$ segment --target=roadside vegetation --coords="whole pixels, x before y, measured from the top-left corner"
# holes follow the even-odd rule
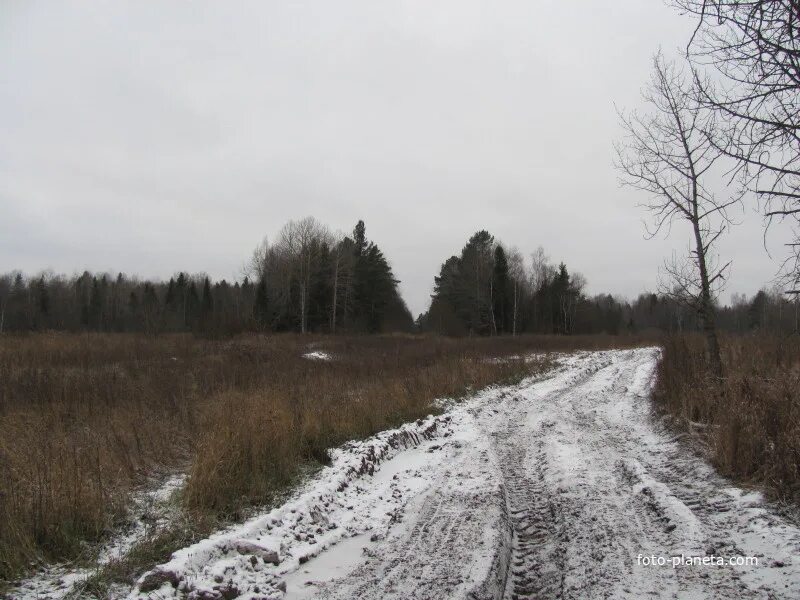
[[[654,398],[656,404],[677,418],[678,424],[705,444],[716,467],[725,475],[765,488],[781,501],[800,503],[800,336],[783,337],[775,335],[757,334],[746,336],[723,336],[721,340],[721,355],[725,376],[721,380],[711,375],[702,338],[697,335],[672,336],[665,341]]]
[[[674,226],[693,236],[689,254],[664,263],[661,294],[692,311],[697,325],[667,339],[659,369],[656,402],[708,445],[712,459],[724,474],[765,487],[784,501],[800,500],[800,343],[798,313],[800,295],[800,149],[798,99],[800,95],[800,39],[797,35],[798,2],[781,0],[669,0],[694,25],[683,54],[677,61],[666,60],[659,51],[654,58],[651,82],[643,91],[645,110],[619,113],[625,136],[617,145],[620,182],[643,191],[641,203],[652,219],[648,233],[653,236]],[[757,206],[765,221],[765,239],[771,238],[780,222],[792,227],[792,242],[780,244],[786,249],[773,294],[761,292],[750,301],[734,295],[731,308],[719,308],[717,299],[726,281],[731,262],[719,253],[719,241],[738,221],[732,214],[748,204]],[[735,337],[724,333],[725,329],[747,334]]]

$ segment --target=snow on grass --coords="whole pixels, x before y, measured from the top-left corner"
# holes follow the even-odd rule
[[[113,560],[120,559],[137,543],[142,540],[151,532],[162,527],[171,519],[175,512],[170,505],[173,494],[181,488],[185,481],[185,474],[175,474],[160,482],[146,487],[132,496],[129,512],[132,518],[127,527],[115,535],[100,548],[98,555],[92,567],[77,568],[69,564],[50,566],[30,578],[23,581],[12,590],[12,597],[18,600],[37,600],[41,599],[56,600],[69,596],[78,585],[87,579],[99,569]]]
[[[194,545],[174,553],[171,560],[142,577],[129,597],[142,599],[153,593],[162,599],[188,597],[282,598],[286,590],[304,587],[307,579],[324,580],[342,572],[360,560],[363,548],[383,539],[402,522],[407,505],[440,483],[440,471],[460,452],[487,451],[488,443],[470,413],[470,406],[504,392],[501,387],[478,393],[471,402],[457,406],[444,415],[428,417],[379,434],[364,441],[353,441],[331,451],[332,464],[299,489],[287,503],[242,524],[224,530]],[[499,490],[499,482],[485,483],[496,476],[497,470],[474,464],[470,453],[465,473],[456,483],[461,493],[471,485]],[[315,560],[313,573],[304,573],[307,563],[333,546],[337,559]],[[498,501],[496,513],[501,514]]]
[[[323,351],[312,351],[301,355],[306,359],[310,360],[323,361],[329,361],[333,360],[333,356],[328,353]]]

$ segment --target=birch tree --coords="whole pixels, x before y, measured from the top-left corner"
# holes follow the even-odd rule
[[[512,247],[508,254],[509,273],[511,278],[512,292],[512,336],[516,336],[518,331],[519,307],[521,303],[521,299],[525,277],[524,259],[518,248]]]
[[[318,258],[320,250],[323,244],[330,244],[332,237],[327,228],[312,217],[307,217],[299,221],[289,221],[283,228],[279,234],[278,245],[285,249],[293,267],[297,287],[299,294],[299,317],[301,334],[307,332],[309,297],[314,271],[314,261]]]

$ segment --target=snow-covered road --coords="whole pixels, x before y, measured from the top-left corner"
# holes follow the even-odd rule
[[[654,348],[572,354],[560,357],[560,365],[544,377],[509,387],[489,390],[436,416],[334,451],[333,464],[305,486],[286,505],[175,554],[170,562],[143,578],[143,587],[132,594],[135,598],[349,599],[700,598],[800,598],[800,531],[776,513],[758,493],[743,491],[715,474],[712,468],[651,417],[648,396],[658,351]],[[646,565],[650,557],[670,561],[679,556],[754,557],[758,565]]]

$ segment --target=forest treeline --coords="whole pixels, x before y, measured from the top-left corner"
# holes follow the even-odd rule
[[[672,332],[697,331],[701,325],[697,310],[673,295],[645,293],[631,302],[608,294],[590,296],[585,293],[586,280],[580,273],[572,273],[564,263],[553,264],[540,246],[526,261],[518,249],[507,249],[486,231],[479,231],[470,238],[458,256],[452,256],[444,262],[435,283],[430,310],[418,318],[417,325],[420,330],[452,335],[482,335],[531,333],[552,334],[635,333],[648,330]],[[762,290],[750,299],[742,295],[734,295],[731,306],[717,306],[719,326],[727,331],[744,332],[756,330],[766,332],[795,331],[798,325],[798,305],[783,296],[780,290]]]
[[[287,222],[272,244],[265,240],[255,250],[240,281],[213,280],[207,276],[180,272],[166,281],[143,280],[123,274],[85,273],[70,277],[45,273],[29,277],[18,271],[0,275],[0,333],[50,330],[159,333],[166,332],[189,332],[216,337],[249,331],[268,332],[368,333],[422,331],[456,336],[477,335],[633,333],[654,329],[665,331],[696,331],[700,326],[696,312],[670,296],[644,293],[631,302],[608,294],[586,295],[586,279],[563,264],[552,263],[541,247],[526,259],[517,248],[508,249],[483,229],[471,236],[459,254],[446,259],[435,279],[430,308],[414,321],[400,293],[389,261],[375,242],[368,240],[363,220],[357,223],[351,235],[337,235],[313,218]],[[727,331],[794,331],[797,327],[797,306],[777,292],[761,291],[751,298],[735,295],[731,306],[718,306],[719,326]]]
[[[364,221],[359,221],[351,236],[337,236],[316,220],[311,217],[287,223],[272,244],[265,240],[254,251],[241,281],[213,280],[207,276],[180,272],[166,281],[141,280],[121,273],[117,275],[85,273],[72,277],[44,274],[28,278],[18,271],[0,276],[0,331],[83,330],[113,332],[192,332],[213,336],[232,335],[246,331],[355,332],[411,331],[414,321],[399,292],[390,264],[377,244],[367,239]]]

